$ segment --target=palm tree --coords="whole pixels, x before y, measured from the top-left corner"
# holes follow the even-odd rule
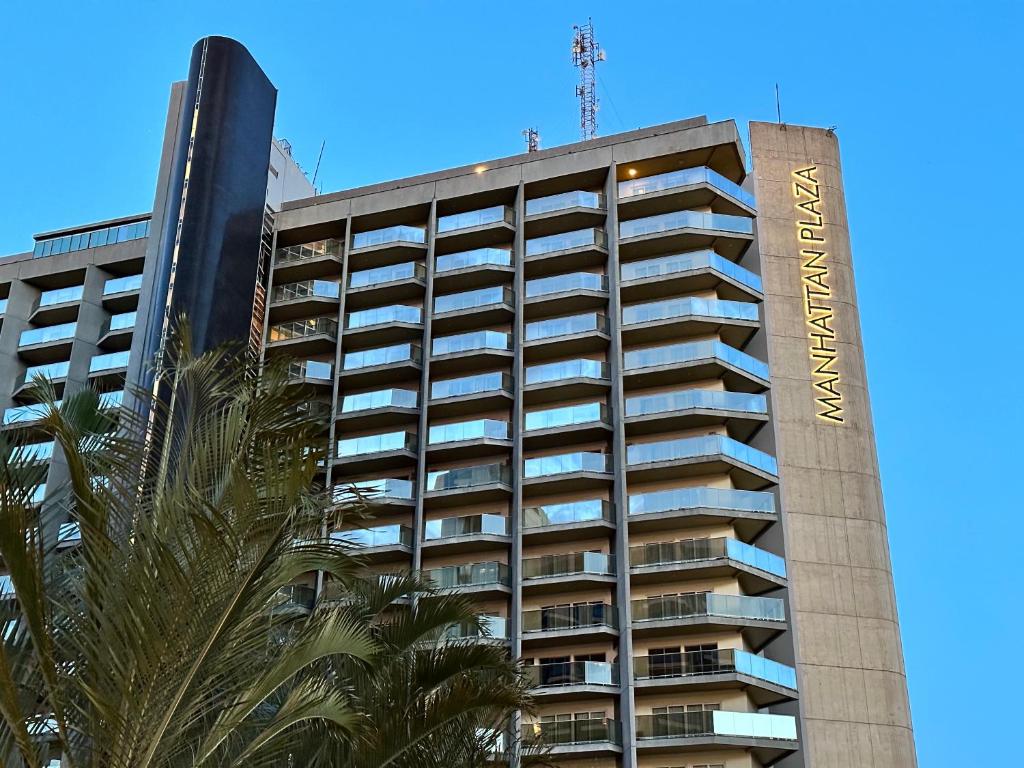
[[[60,495],[51,490],[42,511],[33,502],[41,471],[23,447],[0,444],[0,555],[12,588],[0,597],[0,766],[43,767],[58,758],[73,768],[173,768],[180,766],[478,766],[513,711],[529,704],[519,670],[498,646],[445,639],[452,624],[480,625],[472,605],[461,598],[439,595],[414,576],[371,577],[357,554],[325,534],[331,524],[363,511],[358,503],[335,508],[316,484],[324,461],[322,425],[302,411],[303,396],[289,387],[283,369],[271,366],[259,378],[247,377],[241,357],[229,351],[192,355],[187,328],[182,325],[159,372],[167,396],[154,400],[148,427],[123,409],[114,417],[91,390],[69,395],[56,407],[52,388],[39,382],[36,396],[49,406],[41,423],[66,461],[68,484]],[[287,600],[287,589],[318,573],[333,591],[310,608]],[[69,548],[57,533],[68,516],[77,524],[79,542]],[[161,436],[147,444],[142,434]]]

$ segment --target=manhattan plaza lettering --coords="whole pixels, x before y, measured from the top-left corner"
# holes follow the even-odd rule
[[[832,294],[824,228],[823,205],[820,185],[816,176],[817,166],[811,166],[793,171],[793,192],[797,214],[796,222],[799,247],[801,281],[811,363],[811,375],[816,405],[816,415],[821,419],[838,424],[844,423],[844,412],[841,377],[837,365],[839,356],[836,344],[835,317],[831,304]]]

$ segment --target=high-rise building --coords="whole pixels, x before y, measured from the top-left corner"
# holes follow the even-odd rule
[[[31,432],[34,412],[23,383],[42,372],[68,391],[97,385],[113,407],[127,381],[148,386],[146,361],[160,351],[167,318],[186,310],[204,346],[229,338],[248,339],[258,360],[286,357],[294,382],[328,418],[326,483],[341,493],[354,486],[381,502],[372,527],[332,533],[362,548],[374,568],[422,570],[440,586],[476,596],[489,629],[479,641],[503,643],[528,665],[538,706],[514,725],[524,745],[542,738],[565,767],[912,766],[916,763],[861,340],[837,142],[830,130],[752,122],[748,158],[736,123],[697,118],[366,187],[316,195],[272,132],[275,91],[240,44],[210,37],[197,44],[188,82],[173,85],[153,213],[38,235],[34,251],[0,260],[0,383],[5,429]],[[26,449],[51,462],[49,486],[60,482],[61,464],[50,443]]]

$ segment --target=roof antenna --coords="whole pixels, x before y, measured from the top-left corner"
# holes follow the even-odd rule
[[[528,153],[539,151],[539,146],[540,136],[538,130],[534,128],[529,128],[522,131],[522,134],[527,143]]]
[[[314,172],[312,181],[311,183],[314,188],[316,188],[316,181],[324,150],[326,141],[326,139],[324,139],[321,146]]]
[[[777,82],[775,85],[775,90],[777,110],[777,114],[778,122],[781,126],[782,123],[781,112],[781,107],[779,85]]]

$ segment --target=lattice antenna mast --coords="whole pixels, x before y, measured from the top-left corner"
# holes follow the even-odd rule
[[[596,63],[605,60],[605,52],[600,49],[595,39],[592,21],[590,17],[584,26],[574,26],[574,38],[572,46],[572,63],[580,70],[580,82],[575,89],[580,102],[580,120],[581,136],[583,140],[593,139],[597,133],[597,114],[599,107],[596,86]]]
[[[530,153],[538,151],[539,149],[540,136],[538,130],[534,128],[529,128],[522,131],[522,134],[527,143],[528,151]]]

